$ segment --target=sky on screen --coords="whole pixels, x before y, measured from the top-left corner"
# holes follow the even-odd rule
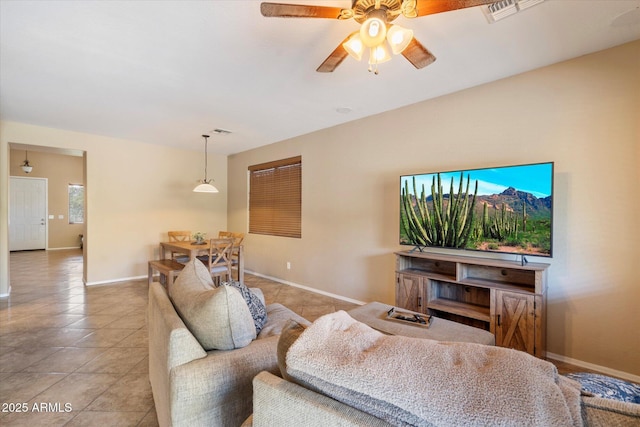
[[[537,164],[472,170],[464,171],[463,193],[466,188],[467,175],[470,179],[469,193],[473,194],[476,179],[478,182],[478,195],[488,195],[501,193],[509,187],[513,187],[520,191],[528,192],[539,198],[550,196],[552,192],[552,163]],[[443,190],[445,194],[449,192],[451,178],[454,178],[454,192],[457,192],[460,179],[460,171],[440,173]],[[416,185],[419,194],[424,183],[426,193],[430,196],[432,180],[437,173],[416,175]],[[412,176],[401,176],[401,183],[402,189],[408,180],[409,192],[413,194],[413,185]]]

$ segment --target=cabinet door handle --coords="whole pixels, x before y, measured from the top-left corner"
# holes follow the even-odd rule
[[[497,315],[497,325],[500,326],[501,326],[501,315]]]
[[[422,299],[423,298],[419,297],[417,299],[417,306],[420,307],[422,306]]]

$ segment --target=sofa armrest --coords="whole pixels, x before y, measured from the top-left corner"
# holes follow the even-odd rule
[[[252,427],[265,427],[291,425],[310,427],[323,427],[337,425],[348,427],[388,427],[392,425],[387,422],[323,395],[319,394],[266,372],[261,372],[253,379],[254,400],[252,419],[246,421],[252,423]]]
[[[173,367],[207,356],[206,352],[191,333],[178,315],[161,284],[154,282],[149,289],[148,323],[150,347],[150,355],[162,355],[163,362],[166,361],[165,370],[169,371]]]
[[[162,284],[155,282],[149,286],[149,294],[147,316],[147,320],[149,343],[149,377],[152,388],[154,400],[160,425],[164,426],[169,425],[170,413],[170,393],[169,376],[172,368],[206,356],[207,354],[195,338],[186,327],[175,311]]]
[[[252,378],[261,371],[268,371],[274,374],[279,374],[276,351],[279,336],[255,340],[244,348],[225,351],[210,351],[206,358],[195,360],[187,364],[177,366],[171,370],[171,402],[172,406],[171,417],[173,426],[192,426],[196,425],[219,426],[240,425],[252,413]]]

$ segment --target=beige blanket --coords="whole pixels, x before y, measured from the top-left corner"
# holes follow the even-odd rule
[[[303,385],[397,425],[448,426],[582,426],[580,410],[580,384],[559,376],[554,365],[519,351],[504,348],[468,343],[452,343],[398,336],[385,335],[353,319],[343,310],[322,317],[308,327],[289,349],[286,356],[287,373]]]

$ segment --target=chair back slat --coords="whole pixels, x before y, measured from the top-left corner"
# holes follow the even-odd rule
[[[189,231],[168,231],[169,242],[170,241],[190,241],[191,239],[191,232]]]
[[[207,266],[214,280],[220,281],[223,276],[227,276],[227,280],[232,280],[232,263],[231,259],[234,248],[234,240],[229,238],[215,238],[210,240],[209,254],[207,260]]]
[[[221,238],[230,238],[234,239],[234,246],[237,247],[241,245],[245,236],[245,233],[238,232],[220,231],[219,230],[218,237]]]
[[[192,235],[190,231],[168,231],[169,242],[177,242],[175,241],[187,242],[191,240]],[[171,259],[179,262],[185,265],[189,260],[189,255],[185,253],[175,251],[171,251]]]

